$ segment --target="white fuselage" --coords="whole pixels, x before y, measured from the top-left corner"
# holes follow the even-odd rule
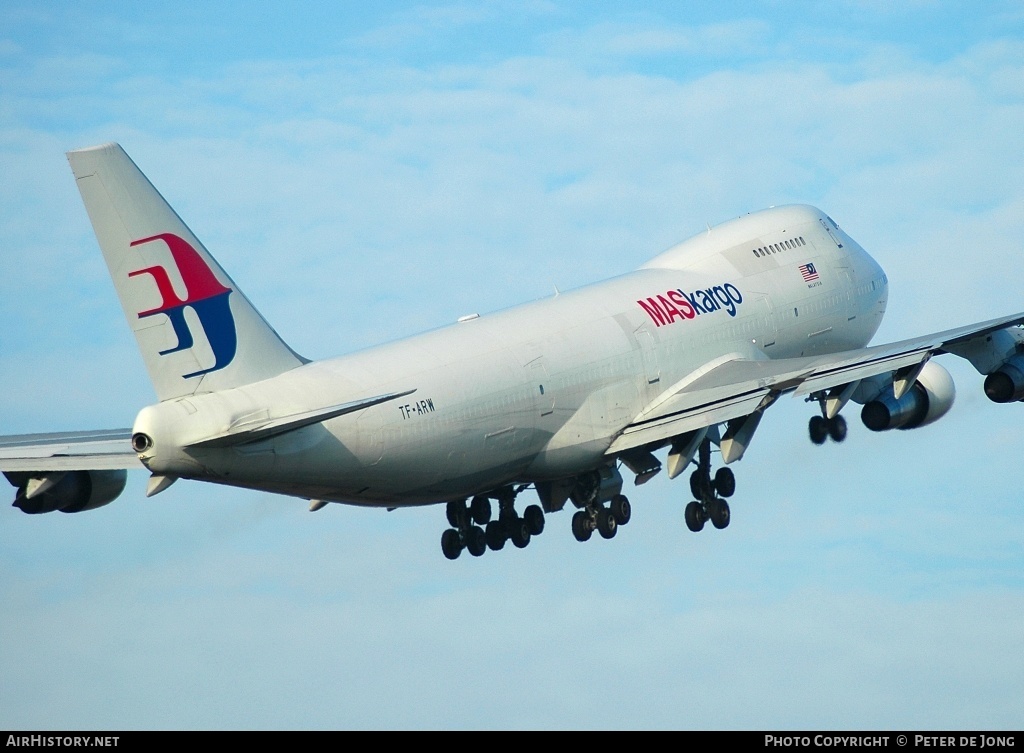
[[[820,211],[803,205],[769,209],[722,224],[669,250],[637,270],[611,280],[339,358],[300,366],[279,376],[239,388],[167,401],[141,411],[134,428],[153,437],[153,449],[141,458],[153,472],[313,498],[384,507],[437,502],[508,484],[567,478],[597,467],[618,432],[665,390],[706,363],[727,355],[759,359],[815,355],[864,347],[876,332],[886,308],[887,280],[879,265]],[[247,421],[316,409],[380,394],[416,390],[406,397],[262,441],[231,448],[182,450],[181,446]]]

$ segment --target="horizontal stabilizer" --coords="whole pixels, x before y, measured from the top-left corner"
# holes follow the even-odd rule
[[[222,448],[260,441],[315,424],[340,416],[358,411],[411,394],[417,390],[413,389],[402,392],[386,394],[333,406],[235,426],[218,435],[186,445],[190,448]]]
[[[0,472],[47,472],[54,471],[142,469],[142,465],[130,444],[131,429],[116,429],[112,430],[84,431],[20,435],[0,437]]]

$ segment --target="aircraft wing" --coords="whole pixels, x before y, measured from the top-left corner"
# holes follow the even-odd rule
[[[0,436],[0,471],[7,472],[142,469],[142,465],[130,444],[131,429],[122,429]]]
[[[622,429],[607,451],[611,455],[748,415],[766,407],[780,395],[791,392],[798,396],[826,390],[870,377],[892,372],[910,374],[933,355],[948,352],[955,346],[1012,326],[1024,323],[1024,312],[1006,317],[889,344],[819,356],[769,360],[752,360],[726,356],[711,362],[681,380],[664,392]]]

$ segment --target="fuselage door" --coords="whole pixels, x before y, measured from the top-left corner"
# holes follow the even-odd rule
[[[653,335],[644,323],[635,332],[636,339],[639,346],[644,367],[647,384],[652,385],[659,383],[661,378],[660,363]]]
[[[554,412],[555,404],[555,394],[545,366],[543,357],[539,357],[529,364],[529,371],[531,375],[531,389],[534,390],[535,401],[541,417],[549,416]]]

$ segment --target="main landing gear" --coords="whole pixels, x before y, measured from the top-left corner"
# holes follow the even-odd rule
[[[611,463],[576,478],[570,496],[573,503],[578,509],[572,519],[572,531],[577,541],[584,542],[591,538],[595,530],[605,539],[612,539],[616,534],[619,527],[628,523],[631,518],[631,506],[627,497],[621,493],[623,481],[618,469]]]
[[[725,498],[730,497],[735,493],[736,486],[735,477],[731,469],[725,467],[719,468],[712,479],[710,458],[711,452],[711,441],[706,439],[700,443],[697,468],[690,476],[691,491],[696,499],[686,505],[684,516],[687,527],[693,532],[700,532],[709,519],[717,530],[726,528],[730,521],[730,508]]]
[[[590,539],[596,529],[604,539],[612,539],[617,532],[619,526],[625,525],[631,520],[631,506],[627,496],[618,493],[610,501],[607,507],[597,502],[589,504],[576,512],[572,519],[572,530],[577,541],[584,542]]]
[[[446,508],[447,520],[452,527],[444,531],[441,538],[442,551],[448,559],[453,560],[459,557],[464,548],[473,556],[479,558],[489,547],[493,552],[502,549],[509,540],[516,548],[525,548],[533,537],[542,533],[545,526],[544,512],[539,505],[529,505],[520,517],[514,507],[516,495],[526,487],[508,487],[495,493],[499,506],[498,519],[492,520],[492,507],[490,497],[482,495],[474,496],[468,506],[465,499],[448,501]]]

